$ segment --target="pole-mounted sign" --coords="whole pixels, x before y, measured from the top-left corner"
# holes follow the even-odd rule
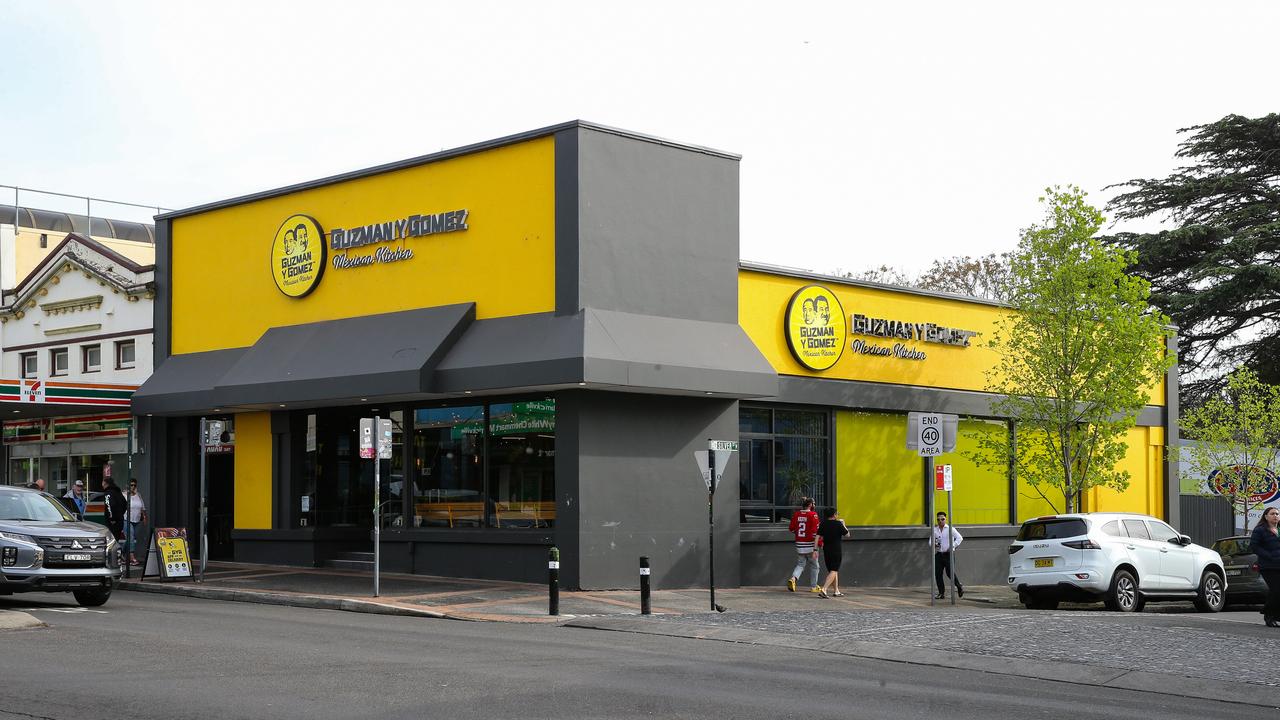
[[[693,451],[708,492],[709,534],[709,577],[711,610],[722,612],[726,609],[716,604],[715,599],[714,570],[714,491],[729,464],[732,453],[738,452],[738,441],[719,441],[708,439],[708,450]]]

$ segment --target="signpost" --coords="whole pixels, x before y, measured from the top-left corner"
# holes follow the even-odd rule
[[[730,461],[732,454],[738,451],[738,443],[734,441],[719,441],[708,439],[708,450],[699,450],[694,452],[695,459],[708,490],[709,532],[709,570],[710,606],[713,611],[724,612],[725,608],[715,603],[714,564],[714,492]]]
[[[958,426],[958,416],[953,414],[910,412],[908,416],[908,426],[906,444],[908,450],[914,450],[926,460],[926,478],[935,477],[935,489],[941,489],[939,483],[946,484],[949,492],[950,465],[943,465],[944,475],[937,476],[934,458],[946,452],[955,451]],[[928,521],[930,525],[930,538],[935,521],[934,500],[934,489],[926,493],[928,497]],[[931,577],[934,561],[932,555],[934,551],[933,544],[929,542],[930,559],[928,566]],[[935,601],[932,576],[928,583],[931,606]],[[952,602],[955,603],[954,586],[954,553],[952,553]],[[948,493],[948,518],[950,523],[950,497]]]
[[[200,523],[200,552],[199,581],[203,582],[208,559],[208,544],[207,521],[208,509],[207,486],[207,456],[210,445],[220,445],[225,425],[222,420],[209,420],[202,417],[200,423],[200,505],[199,509]]]
[[[393,444],[393,428],[391,420],[376,416],[372,418],[362,418],[359,422],[359,456],[363,459],[372,459],[374,463],[374,479],[373,507],[374,521],[374,597],[380,596],[380,553],[381,513],[382,507],[380,474],[381,460],[392,458]]]

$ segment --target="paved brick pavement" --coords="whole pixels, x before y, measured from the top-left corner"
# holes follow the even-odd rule
[[[735,612],[722,615],[709,613],[655,619],[791,634],[799,629],[811,636],[1038,661],[1061,662],[1124,670],[1139,669],[1149,672],[1280,687],[1280,664],[1265,665],[1248,661],[1260,647],[1280,641],[1280,633],[1263,627],[1255,613],[1239,613],[1210,619],[1191,615],[1061,611],[1049,612],[1016,610],[956,611],[932,610],[837,612]]]

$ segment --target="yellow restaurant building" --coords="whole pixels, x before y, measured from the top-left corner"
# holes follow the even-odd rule
[[[143,430],[142,472],[150,474],[159,523],[196,527],[199,502],[199,419],[234,421],[234,452],[207,465],[209,503],[233,510],[232,531],[209,542],[211,557],[308,565],[363,561],[372,547],[375,460],[361,458],[359,419],[376,416],[391,419],[390,459],[379,460],[383,568],[396,571],[536,581],[544,577],[548,548],[560,548],[562,582],[583,589],[635,586],[637,557],[650,556],[657,587],[698,586],[708,581],[708,491],[694,458],[710,439],[740,442],[714,496],[716,580],[720,586],[782,583],[795,559],[785,523],[801,494],[838,508],[851,526],[845,582],[878,585],[922,585],[929,576],[927,507],[933,486],[920,456],[906,448],[908,411],[953,413],[961,417],[958,449],[936,460],[954,466],[954,521],[967,536],[961,576],[968,582],[1003,582],[1009,541],[1022,519],[1051,512],[1048,502],[1012,472],[979,469],[963,455],[974,434],[1015,432],[1008,419],[992,415],[983,375],[995,360],[982,342],[1006,307],[980,300],[856,282],[738,261],[738,156],[582,122],[571,122],[506,138],[158,216],[154,374],[133,397]],[[1127,492],[1090,491],[1086,509],[1141,511],[1177,522],[1177,477],[1164,458],[1166,437],[1176,437],[1176,371],[1171,371],[1129,435]]]

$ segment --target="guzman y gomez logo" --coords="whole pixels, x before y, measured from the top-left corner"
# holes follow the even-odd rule
[[[408,260],[414,257],[414,251],[402,242],[406,239],[467,230],[468,209],[461,209],[428,215],[415,214],[399,219],[349,228],[334,228],[330,233],[329,246],[335,253],[331,261],[335,269],[357,268],[375,264]],[[370,255],[353,251],[357,249],[373,245],[379,245]]]
[[[801,288],[793,295],[787,309],[785,323],[787,341],[793,355],[799,363],[810,369],[819,371],[828,369],[835,365],[843,353],[847,331],[843,308],[833,292],[823,286],[812,285]]]
[[[324,233],[316,220],[308,215],[295,214],[286,219],[278,229],[273,242],[271,254],[271,267],[274,281],[280,291],[289,297],[300,298],[312,292],[319,283],[325,267],[325,253]]]

